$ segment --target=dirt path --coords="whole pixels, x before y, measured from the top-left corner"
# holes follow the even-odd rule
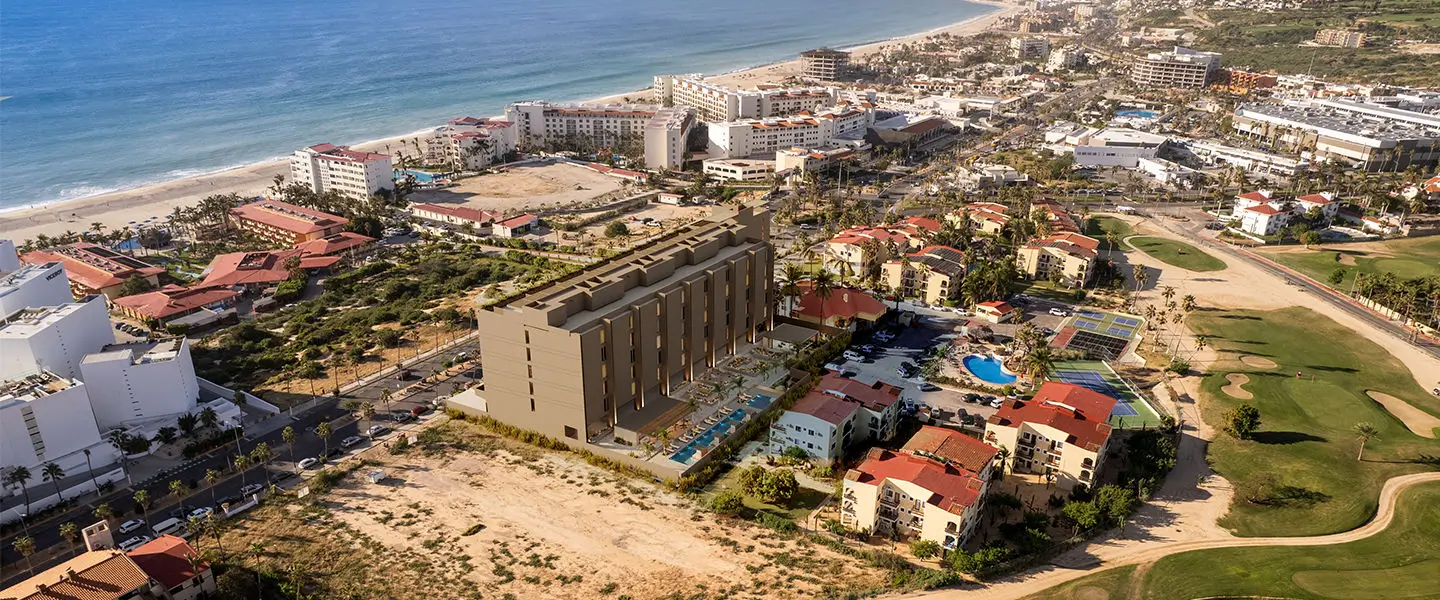
[[[1440,427],[1440,419],[1417,408],[1405,401],[1385,393],[1374,391],[1366,391],[1369,397],[1379,403],[1389,412],[1406,425],[1411,431],[1420,436],[1433,439],[1436,437],[1435,430]]]
[[[1432,482],[1440,482],[1440,473],[1431,472],[1407,475],[1393,478],[1387,481],[1380,495],[1377,514],[1371,521],[1356,529],[1331,535],[1309,537],[1237,538],[1204,539],[1165,543],[1149,543],[1131,552],[1102,559],[1104,569],[1133,564],[1148,564],[1167,556],[1190,551],[1237,547],[1266,546],[1318,546],[1348,543],[1372,536],[1386,529],[1394,518],[1394,509],[1401,492],[1415,485]],[[923,597],[940,600],[982,598],[989,600],[1003,600],[1020,598],[1049,588],[1061,583],[1098,572],[1099,568],[1082,569],[1059,566],[1048,566],[1040,570],[997,581],[983,587],[963,590],[946,590],[929,594]],[[1099,557],[1105,548],[1101,547],[1094,554]]]

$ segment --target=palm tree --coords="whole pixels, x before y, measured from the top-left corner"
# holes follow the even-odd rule
[[[80,532],[78,526],[73,522],[66,522],[59,527],[59,533],[70,545],[73,554],[74,548],[80,537]]]
[[[221,522],[216,518],[216,514],[212,512],[205,518],[205,530],[212,534],[216,542],[217,549],[223,557],[224,553],[221,537],[223,532],[222,531]]]
[[[287,426],[282,431],[282,439],[288,447],[293,464],[295,461],[295,448],[296,434],[293,427]],[[381,395],[382,399],[386,399],[388,395],[388,390],[384,390]]]
[[[1372,424],[1368,422],[1360,422],[1353,425],[1353,430],[1360,442],[1360,448],[1357,457],[1357,461],[1362,460],[1365,447],[1369,440],[1378,437],[1379,433],[1377,428]]]
[[[170,494],[175,497],[180,509],[184,511],[185,507],[182,500],[188,495],[189,490],[181,480],[172,480],[168,487]]]
[[[6,485],[20,485],[25,501],[26,513],[30,513],[30,502],[27,485],[28,481],[32,479],[33,475],[29,469],[23,466],[14,466],[5,474],[5,481]]]
[[[100,487],[93,474],[93,467],[91,463],[91,450],[87,447],[83,452],[87,465],[87,474],[91,480],[98,496]]]
[[[793,313],[793,300],[801,295],[799,283],[804,280],[807,276],[806,272],[798,265],[793,263],[789,263],[784,266],[781,284],[778,290],[782,297],[786,299],[786,313],[789,314]]]
[[[43,480],[52,483],[56,492],[57,497],[62,503],[64,499],[59,484],[60,480],[65,477],[65,472],[59,465],[53,462],[47,462],[42,467],[42,474]]]
[[[208,469],[204,475],[204,479],[206,482],[212,493],[212,503],[218,502],[216,495],[215,485],[222,478],[222,474],[219,470],[213,469]]]
[[[246,479],[245,472],[251,464],[250,458],[246,454],[242,454],[235,456],[233,463],[235,468],[240,474],[242,478],[242,487],[246,486]]]
[[[147,528],[149,527],[150,523],[148,517],[148,512],[151,502],[147,490],[142,489],[135,492],[133,496],[133,500],[141,509]]]
[[[1132,266],[1132,274],[1136,284],[1135,292],[1138,292],[1148,280],[1148,272],[1143,265],[1136,264]]]
[[[362,405],[359,412],[360,417],[363,421],[372,422],[376,414],[376,409],[374,405],[367,402]],[[458,394],[460,386],[458,382],[454,384],[454,391]]]
[[[207,407],[201,411],[199,418],[200,422],[205,428],[213,430],[215,429],[218,422],[218,416],[214,409],[210,407]]]
[[[1176,292],[1173,286],[1165,286],[1162,290],[1162,296],[1167,302],[1173,300],[1176,294]]]
[[[186,529],[192,535],[192,539],[195,543],[197,552],[199,551],[199,543],[206,529],[206,524],[205,517],[197,516],[189,516],[186,521]],[[215,510],[219,510],[218,506]]]
[[[262,472],[265,476],[267,487],[269,483],[268,470],[264,469],[265,465],[275,457],[274,452],[266,442],[261,442],[251,450],[250,455],[251,460],[256,464],[261,467]]]
[[[997,468],[998,475],[1003,476],[1011,453],[1007,447],[1003,445],[1001,445],[996,452]]]
[[[317,426],[316,431],[317,436],[321,437],[324,444],[324,453],[322,459],[322,463],[329,457],[328,446],[328,441],[333,432],[329,422],[322,422]]]
[[[1031,349],[1025,358],[1025,365],[1027,374],[1031,377],[1032,381],[1048,377],[1055,372],[1055,360],[1048,346],[1041,345]]]
[[[36,546],[33,538],[27,535],[22,535],[14,539],[12,543],[13,548],[25,558],[27,565],[27,569],[30,575],[34,575],[33,565],[30,557],[36,552]]]
[[[379,399],[384,405],[387,413],[389,412],[391,407],[392,392],[388,389],[382,389]]]
[[[98,519],[108,522],[114,515],[113,511],[108,503],[102,503],[95,508],[92,514]]]

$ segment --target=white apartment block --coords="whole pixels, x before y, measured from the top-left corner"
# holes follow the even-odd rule
[[[776,151],[774,166],[776,173],[788,173],[792,175],[798,175],[813,171],[818,172],[828,171],[846,161],[854,159],[871,148],[869,144],[862,141],[839,146],[817,147],[794,147]]]
[[[1047,381],[1029,400],[1009,400],[987,420],[984,441],[990,445],[1011,450],[1009,472],[1047,475],[1060,490],[1068,490],[1081,483],[1092,487],[1107,451],[1111,428],[1107,422],[1118,400],[1077,385]]]
[[[33,306],[53,306],[72,302],[73,298],[63,263],[56,261],[41,264],[24,266],[0,276],[0,318]]]
[[[770,442],[772,451],[780,452],[791,446],[799,447],[815,458],[831,462],[839,459],[845,447],[853,443],[869,440],[884,441],[893,437],[898,423],[899,404],[903,392],[901,388],[882,382],[868,385],[829,374],[822,378],[815,389],[782,414],[771,428]]]
[[[1105,129],[1088,129],[1080,134],[1066,137],[1064,142],[1073,146],[1074,164],[1082,167],[1115,166],[1130,168],[1136,168],[1140,159],[1154,158],[1159,151],[1168,141],[1167,137],[1126,128],[1107,128]]]
[[[628,142],[639,142],[643,145],[646,168],[676,169],[683,165],[687,139],[696,122],[694,110],[687,108],[669,108],[653,105],[600,105],[594,106],[533,101],[512,103],[506,109],[506,120],[515,124],[518,146],[522,149],[541,149],[554,144],[572,144],[594,149],[604,146],[614,146]]]
[[[860,139],[874,122],[874,112],[866,108],[844,104],[814,114],[806,110],[788,118],[754,119],[708,124],[708,153],[713,158],[749,157],[762,155],[769,157],[779,151],[795,147],[810,148],[844,143],[848,140]]]
[[[1011,57],[1021,59],[1037,58],[1046,56],[1050,51],[1051,47],[1049,41],[1043,37],[1016,37],[1010,39],[1009,46]]]
[[[1311,210],[1315,210],[1325,222],[1330,222],[1337,217],[1340,204],[1334,201],[1334,195],[1328,192],[1289,198],[1278,197],[1269,190],[1258,190],[1237,196],[1232,210],[1232,223],[1237,224],[1242,231],[1262,236],[1273,235],[1290,224],[1293,219],[1307,215]]]
[[[653,90],[656,103],[668,106],[684,106],[696,109],[700,119],[707,121],[730,121],[747,118],[764,118],[789,115],[804,110],[818,110],[838,103],[837,92],[832,88],[814,88],[775,90],[739,90],[706,82],[700,74],[687,75],[663,75],[655,77]]]
[[[83,484],[89,486],[91,482],[83,476],[87,468],[85,450],[90,450],[89,462],[99,474],[119,458],[118,451],[102,438],[93,414],[85,385],[78,381],[42,371],[22,377],[0,380],[0,472],[6,472],[13,467],[24,467],[30,470],[34,478],[26,485],[33,488],[41,485],[43,464],[54,462],[69,476],[82,475]],[[20,491],[6,488],[4,496],[20,495]],[[39,500],[43,495],[32,491],[32,499]],[[34,511],[47,504],[37,502]],[[6,522],[13,511],[6,511]]]
[[[85,357],[80,366],[82,377],[89,387],[91,400],[96,421],[104,429],[129,426],[140,422],[161,419],[171,421],[195,409],[200,392],[186,337],[153,342],[109,345]]]
[[[1306,165],[1306,161],[1244,148],[1236,147],[1203,140],[1187,139],[1180,142],[1180,147],[1201,160],[1208,166],[1220,166],[1229,165],[1236,166],[1251,174],[1277,174],[1289,177],[1300,173]]]
[[[517,148],[517,128],[514,123],[500,119],[462,117],[450,120],[443,129],[427,141],[425,163],[434,165],[459,166],[462,170],[475,171],[498,162]]]
[[[1050,52],[1045,65],[1046,71],[1053,72],[1074,69],[1083,66],[1086,62],[1086,53],[1082,47],[1072,45],[1054,49]]]
[[[710,159],[703,161],[703,172],[708,176],[723,180],[736,181],[764,181],[772,179],[775,173],[775,161],[759,159]]]
[[[291,175],[293,181],[307,184],[316,194],[334,190],[354,199],[366,199],[385,190],[394,190],[394,170],[391,157],[383,154],[355,151],[347,147],[326,143],[312,146],[296,151],[291,160]]]
[[[19,269],[21,265],[16,248],[12,240],[6,239],[0,239],[0,274],[11,272]]]
[[[1222,54],[1198,51],[1176,46],[1172,51],[1151,53],[1144,56],[1135,57],[1131,65],[1131,79],[1140,86],[1156,88],[1201,88],[1214,80],[1220,71]]]
[[[28,375],[41,371],[48,371],[65,378],[80,378],[79,366],[85,355],[115,341],[104,299],[99,296],[91,296],[79,302],[48,307],[23,309],[1,318],[0,323],[0,380]]]

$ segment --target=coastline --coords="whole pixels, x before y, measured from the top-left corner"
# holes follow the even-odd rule
[[[0,235],[20,244],[39,235],[58,236],[67,231],[84,232],[97,222],[111,230],[152,217],[165,217],[177,207],[191,205],[208,195],[234,192],[246,196],[261,195],[276,175],[289,173],[288,158],[280,158],[157,183],[149,184],[72,199],[0,209]],[[1023,10],[1021,6],[990,0],[967,0],[972,3],[995,7],[993,11],[952,24],[909,35],[845,48],[858,56],[872,54],[890,46],[913,42],[936,34],[971,35],[985,32],[994,22]],[[739,87],[774,84],[798,73],[799,59],[736,69],[705,78],[712,83]],[[357,149],[383,152],[388,148],[428,134],[429,129],[352,145]],[[618,102],[628,97],[633,101],[648,101],[648,88],[581,101],[588,104]]]

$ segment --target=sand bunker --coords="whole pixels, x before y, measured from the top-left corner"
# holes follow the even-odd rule
[[[1230,396],[1238,399],[1247,400],[1253,398],[1253,394],[1248,391],[1243,389],[1244,385],[1249,383],[1250,379],[1248,375],[1237,373],[1231,373],[1226,375],[1228,385],[1222,387],[1221,391]]]
[[[1367,391],[1367,395],[1404,423],[1409,429],[1417,435],[1428,438],[1435,438],[1435,429],[1440,427],[1440,419],[1398,398],[1384,393],[1373,391]]]
[[[1257,356],[1248,355],[1240,357],[1240,361],[1247,366],[1259,369],[1273,369],[1278,367],[1278,364],[1272,360]]]

